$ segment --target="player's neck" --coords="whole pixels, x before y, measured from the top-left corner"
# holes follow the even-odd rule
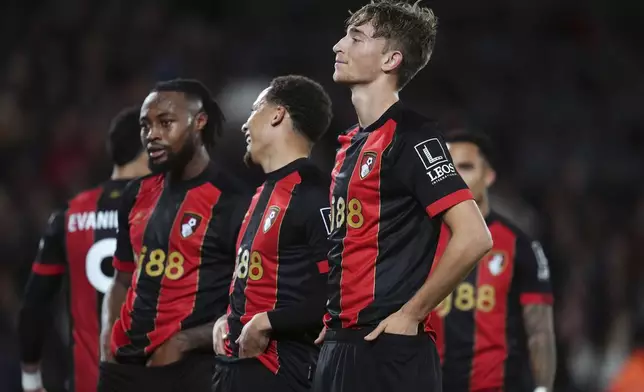
[[[477,200],[477,204],[480,210],[481,214],[484,218],[487,218],[490,212],[489,198],[485,195],[479,200]]]
[[[360,126],[364,128],[374,123],[394,104],[400,99],[397,91],[392,89],[388,86],[383,86],[384,81],[376,81],[365,85],[356,85],[351,88],[352,92],[352,102],[357,114]]]
[[[283,148],[276,148],[265,156],[259,163],[265,174],[267,174],[278,170],[296,160],[302,158],[307,158],[310,154],[308,147],[302,146],[297,147]]]
[[[200,146],[197,150],[191,160],[185,165],[180,173],[173,173],[172,171],[168,173],[171,181],[186,181],[192,179],[196,177],[204,171],[210,162],[210,158],[205,146]]]

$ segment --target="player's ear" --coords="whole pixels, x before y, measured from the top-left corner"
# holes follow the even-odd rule
[[[199,112],[195,117],[195,129],[198,131],[202,131],[204,128],[208,120],[208,115],[204,112]]]
[[[402,64],[403,56],[401,52],[396,50],[386,52],[383,56],[383,62],[380,68],[385,72],[390,72],[398,68]]]
[[[277,105],[275,108],[273,115],[271,119],[271,126],[276,126],[280,124],[284,119],[287,113],[285,108],[281,105]]]
[[[486,187],[490,187],[495,181],[496,179],[496,173],[494,169],[493,169],[488,165],[485,176],[485,181]]]

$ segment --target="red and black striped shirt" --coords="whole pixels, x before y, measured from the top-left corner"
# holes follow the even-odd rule
[[[258,313],[267,312],[272,328],[271,340],[267,351],[258,357],[259,361],[274,373],[283,375],[291,385],[301,384],[305,386],[309,384],[308,373],[316,362],[319,349],[313,342],[321,329],[326,299],[326,278],[328,270],[327,254],[329,249],[328,236],[328,198],[329,180],[307,159],[299,159],[276,171],[268,174],[266,182],[258,188],[242,224],[237,243],[237,267],[230,289],[230,305],[228,309],[228,320],[229,332],[226,347],[229,356],[237,357],[239,347],[235,343],[244,325]]]
[[[437,308],[432,323],[438,334],[437,345],[443,364],[443,378],[444,390],[458,392],[491,391],[516,391],[531,390],[535,387],[532,381],[527,343],[522,313],[522,306],[534,304],[553,304],[548,263],[539,242],[531,240],[527,235],[496,213],[491,213],[486,219],[493,241],[493,247],[468,276]],[[436,260],[438,261],[449,240],[449,229],[443,225]]]
[[[160,345],[179,331],[214,321],[226,311],[228,289],[234,266],[235,240],[248,200],[241,186],[231,177],[211,164],[199,175],[191,180],[171,183],[164,174],[151,175],[131,183],[128,187],[119,214],[119,229],[117,247],[113,262],[116,270],[134,273],[120,316],[113,327],[111,348],[119,362],[142,363]]]
[[[42,238],[25,295],[25,302],[20,321],[22,360],[27,363],[39,361],[42,344],[38,339],[36,329],[42,326],[33,325],[38,315],[29,316],[31,312],[43,312],[42,305],[48,304],[62,285],[64,273],[68,273],[73,347],[74,390],[80,392],[95,391],[98,379],[99,342],[103,296],[111,283],[114,271],[110,262],[116,246],[117,224],[117,212],[127,180],[110,180],[98,187],[81,193],[69,201],[66,209],[52,215],[45,233]]]
[[[357,127],[339,138],[341,144],[332,173],[331,198],[331,236],[332,248],[329,254],[329,266],[330,296],[325,321],[328,328],[345,328],[375,326],[386,317],[397,311],[417,292],[428,277],[436,248],[441,221],[440,214],[458,203],[472,198],[471,193],[456,171],[443,139],[432,121],[403,107],[398,101],[371,126],[361,129]]]

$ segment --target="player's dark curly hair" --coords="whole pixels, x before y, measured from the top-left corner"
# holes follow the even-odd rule
[[[152,92],[170,91],[175,92],[183,92],[188,99],[200,101],[202,104],[202,110],[207,116],[207,121],[202,132],[202,140],[207,149],[210,150],[216,145],[216,140],[221,136],[225,119],[222,111],[209,90],[202,82],[192,79],[174,79],[157,83],[152,90]]]
[[[292,120],[294,128],[309,139],[313,143],[317,142],[324,134],[327,130],[330,124],[332,116],[332,106],[330,98],[322,86],[316,82],[306,77],[297,75],[279,76],[271,81],[270,85],[270,89],[265,97],[266,101],[274,104],[283,106],[289,114]]]
[[[485,134],[481,132],[463,129],[447,131],[444,136],[445,141],[448,143],[464,142],[471,143],[477,146],[482,156],[493,169],[495,166],[495,150],[491,139]]]
[[[347,27],[351,25],[358,26],[371,22],[374,29],[374,38],[384,37],[388,42],[385,51],[392,49],[398,50],[403,54],[403,59],[398,71],[398,88],[402,89],[420,70],[426,66],[431,56],[436,40],[438,20],[431,9],[419,5],[419,1],[413,4],[394,0],[374,0],[352,14],[346,22]]]
[[[110,124],[106,146],[109,155],[114,165],[123,166],[134,160],[140,155],[143,150],[140,135],[140,126],[139,121],[140,107],[129,107],[119,112],[112,120]]]

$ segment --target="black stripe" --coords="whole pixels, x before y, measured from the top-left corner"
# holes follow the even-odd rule
[[[333,321],[337,319],[342,311],[341,306],[341,288],[342,266],[342,256],[344,249],[343,241],[346,236],[346,222],[343,223],[341,227],[337,228],[337,204],[340,197],[344,199],[346,204],[348,193],[349,184],[354,170],[359,161],[361,151],[368,138],[368,134],[364,133],[358,133],[352,137],[350,146],[346,151],[345,157],[332,190],[331,223],[334,229],[330,236],[331,248],[329,252],[329,284],[331,288],[329,291],[329,301],[327,307]],[[341,327],[340,323],[337,325],[332,321],[331,326],[335,328]]]
[[[225,313],[228,303],[228,292],[230,285],[230,281],[234,267],[234,254],[229,254],[230,245],[226,243],[220,243],[221,233],[230,230],[226,226],[234,225],[234,222],[222,222],[221,218],[226,216],[226,209],[231,207],[231,203],[227,202],[228,194],[222,192],[217,202],[211,207],[210,217],[204,217],[202,224],[209,224],[202,240],[200,257],[201,261],[199,269],[198,285],[193,312],[182,321],[182,329],[189,328],[211,322]]]
[[[445,355],[443,366],[443,390],[448,391],[460,392],[463,391],[469,391],[474,354],[475,337],[476,331],[474,314],[476,310],[464,311],[459,310],[455,307],[456,295],[456,290],[451,299],[451,308],[444,321]],[[477,266],[468,276],[464,281],[476,288],[479,266]]]
[[[237,254],[241,254],[245,250],[249,251],[254,241],[257,232],[261,226],[263,217],[269,201],[275,188],[275,183],[265,183],[256,205],[252,214],[248,219],[250,219],[240,243],[240,249],[237,250]],[[245,312],[246,300],[244,293],[246,286],[246,279],[236,279],[233,294],[238,294],[230,298],[232,314],[243,316]],[[234,320],[229,318],[230,346],[236,357],[238,354],[238,345],[234,342],[241,332],[242,326],[240,320]]]
[[[143,348],[151,344],[147,334],[154,331],[157,315],[157,308],[162,281],[164,274],[154,277],[147,275],[146,268],[150,260],[151,253],[160,248],[167,256],[168,252],[170,235],[178,210],[186,196],[187,190],[171,190],[164,186],[162,193],[146,226],[143,241],[143,246],[148,247],[138,282],[136,291],[137,295],[133,305],[131,328],[128,332],[132,344],[121,348],[118,353],[122,355],[144,356]]]

